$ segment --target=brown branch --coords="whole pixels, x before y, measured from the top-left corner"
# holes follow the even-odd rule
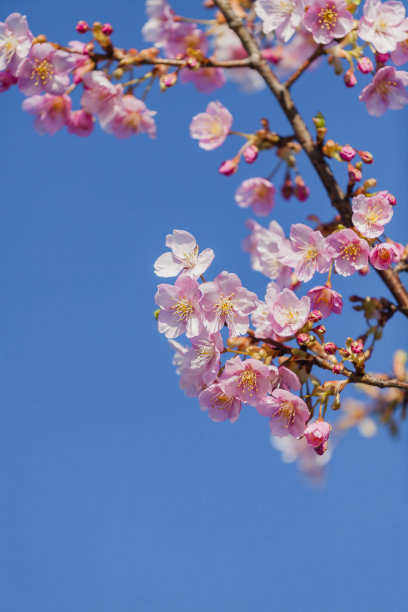
[[[268,87],[275,97],[292,126],[299,141],[321,180],[332,204],[340,214],[342,223],[346,226],[352,227],[351,218],[352,214],[350,202],[338,184],[323,154],[319,145],[315,143],[303,119],[300,115],[292,99],[288,88],[280,82],[266,61],[263,59],[257,42],[240,18],[235,13],[227,0],[213,0],[222,13],[228,25],[237,35],[240,39],[249,56],[250,66],[260,74]],[[378,272],[398,303],[399,309],[408,318],[408,293],[402,284],[397,273],[391,269]]]
[[[289,77],[285,83],[285,87],[289,89],[294,83],[303,73],[304,71],[308,69],[311,64],[319,57],[324,54],[324,47],[321,45],[319,45],[305,62]]]

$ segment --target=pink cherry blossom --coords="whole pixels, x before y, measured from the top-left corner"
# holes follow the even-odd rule
[[[120,98],[114,108],[113,113],[109,120],[103,124],[103,128],[108,132],[120,139],[124,139],[140,133],[147,133],[151,138],[155,138],[156,134],[156,125],[153,117],[157,113],[148,109],[143,101],[130,94],[127,94]]]
[[[401,254],[396,245],[389,243],[381,243],[376,245],[371,251],[369,257],[370,262],[376,269],[383,270],[388,269],[393,263],[397,263],[401,259]]]
[[[366,241],[359,238],[357,234],[351,229],[344,229],[330,235],[327,240],[329,244],[333,249],[333,256],[335,260],[334,264],[336,272],[343,276],[349,276],[356,271],[364,268],[368,263],[369,247]]]
[[[144,39],[148,42],[152,42],[159,48],[165,46],[170,32],[172,28],[176,27],[174,19],[174,12],[166,0],[146,0],[145,7],[149,19],[143,27],[142,32]]]
[[[284,366],[280,366],[278,369],[279,378],[278,381],[278,385],[277,385],[280,389],[289,391],[291,389],[298,392],[301,388],[301,383],[298,376],[291,370]]]
[[[235,197],[236,202],[239,207],[244,208],[252,207],[254,213],[260,216],[267,216],[273,208],[275,203],[274,200],[276,190],[272,183],[266,179],[258,177],[245,180],[240,186],[236,192]]]
[[[291,285],[291,268],[282,262],[282,253],[284,248],[288,243],[282,228],[276,221],[271,221],[267,229],[253,220],[249,220],[245,223],[251,232],[243,243],[243,247],[244,251],[250,253],[252,267],[277,283],[282,288]]]
[[[270,372],[268,366],[256,359],[249,359],[242,361],[238,355],[225,363],[225,368],[219,382],[222,389],[226,394],[233,396],[244,402],[256,407],[261,399],[266,397],[267,393],[271,391],[271,385],[269,379]]]
[[[192,82],[200,93],[210,94],[215,90],[223,86],[226,80],[224,72],[221,68],[207,67],[191,70],[187,68],[181,70],[181,80],[183,83]]]
[[[304,431],[304,435],[309,445],[316,449],[320,447],[323,453],[327,448],[327,443],[332,426],[319,417],[316,421],[310,424],[306,427]]]
[[[69,133],[74,134],[81,137],[85,137],[91,134],[93,130],[94,126],[94,118],[92,114],[88,113],[82,109],[71,112],[68,119],[67,126]]]
[[[179,385],[186,395],[190,397],[198,397],[201,392],[206,386],[202,378],[201,371],[196,369],[191,369],[191,361],[188,354],[190,350],[176,341],[170,339],[169,343],[175,351],[173,359],[173,364],[176,368],[176,372],[180,377]]]
[[[257,404],[257,410],[264,416],[270,417],[269,422],[270,429],[272,434],[279,437],[284,437],[290,434],[295,437],[299,437],[303,434],[306,423],[310,415],[308,407],[304,401],[287,390],[279,389],[275,389],[271,394]]]
[[[220,354],[224,347],[220,332],[209,334],[204,328],[200,335],[191,339],[191,347],[185,355],[185,361],[189,363],[189,367],[192,373],[200,374],[201,380],[207,385],[213,382],[218,376],[220,364]]]
[[[200,406],[203,411],[208,410],[208,415],[210,419],[216,422],[221,422],[227,420],[234,422],[238,419],[241,409],[241,401],[232,395],[226,394],[218,381],[205,389],[200,393],[199,400]]]
[[[22,104],[23,110],[32,114],[36,115],[34,126],[37,131],[42,134],[48,133],[52,135],[65,126],[70,118],[72,100],[67,95],[55,96],[47,93],[43,95],[35,95],[25,99]]]
[[[366,103],[368,114],[375,116],[381,116],[389,108],[393,110],[401,110],[408,102],[408,95],[406,89],[408,85],[408,72],[404,71],[398,71],[392,66],[386,66],[379,69],[375,75],[372,82],[363,89],[358,99]]]
[[[353,16],[347,8],[346,0],[316,0],[308,9],[303,20],[304,27],[311,32],[316,43],[325,44],[329,43],[335,39],[342,38],[351,31],[353,24]]]
[[[331,261],[331,251],[326,240],[319,231],[315,231],[308,226],[301,223],[291,225],[290,240],[290,246],[282,249],[282,262],[294,268],[298,279],[305,282],[309,281],[314,275],[316,271],[323,273],[328,271]]]
[[[392,220],[393,212],[393,208],[389,203],[386,197],[383,197],[378,194],[370,197],[365,197],[362,193],[352,199],[352,211],[353,209],[352,221],[357,230],[365,237],[371,239],[376,238],[383,233],[385,224]]]
[[[155,302],[160,308],[158,319],[158,328],[160,333],[164,333],[167,338],[175,338],[185,333],[188,338],[196,337],[200,334],[203,328],[202,319],[202,315],[199,303],[201,295],[199,286],[197,281],[187,276],[176,279],[175,285],[162,284],[158,285],[158,290],[155,297]]]
[[[408,62],[408,32],[407,34],[407,39],[397,44],[395,51],[391,52],[391,60],[395,65],[400,66]]]
[[[81,99],[81,105],[86,112],[97,115],[103,128],[111,118],[119,101],[123,89],[121,85],[113,85],[103,71],[92,71],[83,75],[82,80],[85,90]]]
[[[395,51],[397,44],[407,38],[408,26],[408,19],[405,18],[405,8],[402,2],[391,0],[383,3],[379,0],[366,0],[363,11],[364,15],[360,20],[358,33],[360,38],[365,41],[372,44],[378,52],[383,54]]]
[[[243,335],[247,332],[249,325],[249,314],[255,311],[259,300],[255,294],[242,287],[241,281],[236,274],[230,273],[224,271],[217,276],[214,281],[201,284],[200,288],[203,295],[200,303],[204,317],[204,323],[207,329],[211,334],[221,330],[225,323],[228,327],[230,336],[236,336]]]
[[[48,43],[40,43],[32,46],[28,56],[20,63],[17,74],[18,80],[18,86],[23,93],[28,96],[39,94],[43,92],[54,95],[59,95],[64,94],[70,83],[69,73],[73,67],[73,63],[72,54],[60,50],[56,50],[54,46]]]
[[[217,61],[225,61],[243,59],[247,58],[248,54],[237,35],[225,25],[218,27],[215,40],[215,47],[214,56]],[[260,90],[264,88],[265,84],[258,72],[250,68],[242,67],[244,68],[236,68],[226,71],[226,75],[228,79],[236,83],[247,93],[252,93]]]
[[[0,93],[3,93],[7,91],[13,85],[17,83],[17,78],[11,74],[11,72],[7,70],[0,72]]]
[[[24,58],[26,58],[32,46],[32,35],[28,27],[26,17],[18,13],[12,13],[6,18],[5,22],[0,22],[0,71],[7,70],[15,77],[20,65]]]
[[[299,299],[294,292],[286,288],[280,292],[274,302],[271,315],[272,321],[272,326],[275,333],[283,337],[288,337],[294,335],[297,331],[303,327],[307,320],[310,310],[310,300],[306,295]]]
[[[190,127],[190,134],[193,139],[198,139],[200,147],[206,150],[211,150],[221,146],[224,142],[228,134],[232,124],[233,118],[229,111],[218,101],[213,101],[208,104],[205,113],[201,113],[193,117]]]
[[[268,285],[264,301],[259,301],[256,310],[251,315],[251,321],[255,329],[256,338],[270,338],[274,336],[273,325],[273,321],[271,315],[275,300],[280,291],[278,285],[272,281]]]
[[[308,291],[307,296],[310,298],[312,310],[318,309],[324,318],[328,317],[332,313],[341,314],[343,306],[342,296],[337,292],[326,286],[316,286]]]
[[[255,4],[255,10],[257,15],[263,22],[263,33],[268,34],[275,32],[277,37],[283,42],[287,42],[292,36],[300,24],[304,15],[305,7],[303,0],[257,0]]]
[[[214,253],[212,249],[207,248],[199,254],[199,249],[195,237],[191,234],[183,230],[173,230],[173,234],[166,235],[166,246],[170,248],[172,252],[166,252],[159,257],[154,264],[155,274],[161,277],[171,277],[179,275],[187,275],[197,280],[208,269],[214,257]]]

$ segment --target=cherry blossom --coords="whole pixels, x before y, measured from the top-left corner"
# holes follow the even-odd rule
[[[260,216],[267,216],[273,208],[275,203],[274,199],[276,190],[272,183],[266,179],[258,177],[256,178],[251,178],[244,181],[237,190],[235,196],[235,200],[238,206],[242,208],[248,208],[249,206],[253,209],[254,213]]]
[[[81,105],[84,110],[91,114],[96,114],[103,128],[111,118],[115,110],[115,107],[119,100],[123,89],[121,85],[113,85],[102,71],[91,71],[82,76],[82,81],[85,89],[81,99]]]
[[[310,424],[305,428],[304,433],[307,443],[315,449],[321,448],[323,454],[327,449],[327,443],[332,426],[321,418],[318,418],[316,421]]]
[[[190,133],[191,137],[199,141],[199,146],[206,150],[211,150],[221,146],[224,142],[228,134],[231,127],[233,118],[229,111],[218,101],[209,102],[205,113],[200,113],[194,117],[190,125]]]
[[[241,400],[231,395],[226,394],[218,381],[205,389],[200,393],[199,398],[200,407],[203,411],[208,410],[208,415],[210,419],[216,422],[221,422],[227,420],[234,422],[238,419],[241,409]]]
[[[311,32],[316,43],[325,44],[329,43],[335,39],[342,38],[351,31],[353,24],[353,16],[347,8],[346,0],[316,0],[308,9],[303,20],[304,27]]]
[[[155,299],[156,304],[160,307],[158,318],[158,329],[160,333],[164,333],[167,338],[175,338],[184,333],[190,338],[198,336],[203,329],[201,308],[200,310],[199,302],[201,295],[199,286],[197,281],[187,276],[176,279],[175,285],[159,284]]]
[[[269,34],[274,31],[277,37],[283,42],[287,42],[295,32],[302,20],[305,10],[304,0],[257,0],[255,4],[255,9],[257,16],[263,20],[263,30],[265,34]]]
[[[71,100],[69,96],[65,95],[51,95],[47,93],[43,95],[35,95],[25,99],[22,105],[23,109],[28,113],[36,115],[34,126],[37,131],[42,134],[48,133],[52,135],[65,126],[69,122],[71,111]]]
[[[408,62],[408,31],[407,34],[407,38],[403,41],[398,43],[396,47],[395,51],[391,52],[391,59],[394,64],[398,66],[403,65]]]
[[[408,20],[405,16],[405,8],[402,2],[391,0],[383,3],[379,0],[366,0],[363,10],[365,15],[360,20],[358,33],[361,39],[373,45],[378,52],[383,54],[395,51],[398,43],[406,40],[408,31]]]
[[[242,287],[241,281],[236,274],[224,271],[217,276],[212,282],[203,283],[200,287],[203,296],[200,303],[203,313],[205,326],[210,333],[214,333],[218,331],[226,324],[229,329],[229,334],[232,336],[244,335],[247,331],[249,326],[249,315],[254,312],[258,304],[258,299],[255,293],[253,293]]]
[[[279,437],[284,437],[291,434],[294,438],[302,435],[304,431],[306,423],[310,415],[308,407],[304,401],[287,390],[279,389],[274,389],[272,393],[258,403],[257,408],[258,412],[264,416],[270,417],[269,422],[270,429],[272,434]]]
[[[0,74],[0,93],[3,93],[7,91],[13,85],[17,83],[17,79],[16,77],[12,75],[10,71],[6,70],[7,71],[1,71]]]
[[[113,109],[113,113],[108,121],[105,119],[103,127],[109,133],[111,133],[118,138],[123,139],[141,133],[147,133],[151,138],[155,138],[156,134],[156,125],[153,117],[157,113],[148,109],[143,101],[130,94],[120,97]]]
[[[376,238],[382,234],[384,230],[384,225],[390,221],[393,215],[393,208],[385,197],[377,195],[366,197],[362,194],[352,198],[352,208],[353,212],[352,219],[354,225],[359,232],[364,236],[370,239]]]
[[[251,321],[255,329],[256,336],[260,338],[270,338],[274,336],[273,321],[271,316],[274,302],[280,291],[278,285],[272,281],[267,285],[267,289],[264,301],[259,301],[256,310],[251,315]]]
[[[64,51],[56,50],[55,47],[48,43],[40,43],[32,46],[28,56],[20,63],[17,74],[18,80],[18,86],[25,95],[29,96],[45,92],[54,95],[61,95],[65,92],[70,83],[69,72],[72,70],[73,62],[71,54]]]
[[[223,391],[228,395],[234,396],[244,402],[256,407],[261,400],[266,397],[267,393],[271,391],[271,385],[269,379],[270,372],[268,366],[255,359],[249,359],[242,361],[240,357],[236,356],[226,362],[224,371],[220,379],[219,383]]]
[[[27,21],[26,17],[18,13],[12,13],[6,18],[5,22],[0,22],[0,71],[8,70],[12,76],[16,76],[20,65],[24,58],[26,58],[32,46],[32,35],[28,27]]]
[[[181,81],[184,83],[192,82],[200,93],[211,93],[216,89],[220,88],[225,84],[226,80],[224,72],[221,68],[205,67],[195,70],[191,70],[187,68],[181,71]]]
[[[282,288],[291,285],[291,268],[282,262],[282,253],[285,247],[288,243],[282,228],[276,221],[271,221],[267,229],[251,219],[245,223],[252,233],[244,240],[243,247],[244,251],[250,253],[252,269],[260,272],[278,284]]]
[[[306,282],[310,280],[314,275],[316,271],[323,273],[328,271],[331,261],[331,251],[326,240],[319,231],[314,231],[308,226],[301,223],[292,225],[290,235],[290,248],[283,248],[282,263],[293,267],[299,280]]]
[[[375,116],[381,116],[389,108],[393,110],[401,110],[408,102],[408,95],[406,88],[408,85],[408,72],[404,71],[398,71],[392,66],[386,66],[379,69],[375,75],[372,82],[363,89],[358,99],[366,103],[368,114]]]
[[[341,314],[343,306],[342,295],[335,291],[326,285],[324,286],[318,286],[314,287],[308,291],[307,295],[310,299],[311,303],[311,309],[316,309],[320,311],[322,315],[322,318],[326,318],[332,313]]]
[[[82,109],[71,112],[68,119],[67,126],[69,133],[74,134],[81,137],[85,137],[91,134],[93,130],[94,126],[94,118],[92,114],[88,113]]]
[[[212,383],[218,375],[220,363],[220,354],[224,347],[223,346],[222,338],[220,333],[208,334],[204,329],[199,336],[191,339],[191,347],[187,352],[185,356],[185,361],[189,361],[189,366],[192,372],[200,374],[203,383],[208,384]]]
[[[376,269],[383,270],[388,269],[393,263],[397,263],[401,257],[400,251],[398,250],[397,246],[391,243],[381,243],[376,245],[371,251],[369,257],[370,262]]]
[[[299,299],[294,292],[286,288],[278,294],[273,304],[271,315],[272,321],[272,326],[275,333],[283,337],[288,337],[293,335],[305,325],[310,311],[310,300],[306,295]]]
[[[333,256],[335,260],[334,264],[336,272],[343,276],[349,276],[358,270],[360,270],[367,266],[368,262],[369,247],[366,241],[359,238],[357,234],[351,229],[343,229],[329,236],[327,240],[329,244],[333,249]]]
[[[197,279],[208,269],[214,257],[214,253],[212,249],[207,248],[199,254],[199,249],[195,237],[185,230],[173,230],[173,234],[166,235],[166,246],[172,250],[163,254],[157,259],[154,265],[154,270],[156,275],[162,277],[173,277],[179,275],[183,276],[185,275]]]

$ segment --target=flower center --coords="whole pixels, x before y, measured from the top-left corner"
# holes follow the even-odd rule
[[[381,209],[375,207],[370,207],[369,205],[366,216],[367,223],[372,224],[376,224],[378,220],[379,220],[383,217]]]
[[[278,411],[279,418],[282,422],[285,428],[289,427],[290,424],[294,422],[295,418],[295,411],[293,403],[290,401],[281,401]]]
[[[218,121],[214,120],[211,123],[210,128],[210,132],[212,136],[217,137],[223,133],[223,127]]]
[[[385,262],[389,260],[391,256],[389,251],[387,250],[389,249],[381,248],[383,249],[379,249],[378,253],[381,260]]]
[[[217,311],[218,316],[223,316],[227,317],[231,316],[235,316],[233,302],[232,304],[231,296],[226,297],[222,296],[216,304],[214,309]]]
[[[188,298],[184,297],[180,298],[172,308],[174,311],[174,315],[178,316],[179,320],[188,320],[192,314],[194,309],[191,300]]]
[[[342,259],[346,259],[348,261],[355,261],[361,250],[360,245],[352,243],[343,247],[341,251],[341,255]]]
[[[326,2],[326,8],[321,9],[318,14],[318,22],[321,28],[331,30],[335,27],[337,20],[337,14],[334,3],[330,2]]]
[[[41,60],[35,58],[35,66],[33,70],[31,75],[31,79],[35,79],[35,84],[36,86],[40,84],[44,86],[53,75],[54,71],[53,65],[46,60],[39,61]]]
[[[6,65],[7,64],[9,64],[15,52],[17,45],[17,41],[12,37],[7,37],[3,43],[0,47],[0,50],[1,54],[5,56]]]
[[[250,391],[249,395],[252,396],[252,391],[257,389],[257,378],[256,373],[252,370],[246,370],[239,375],[239,382],[237,386],[242,388],[242,391]]]
[[[220,392],[214,399],[212,403],[212,407],[215,409],[228,410],[231,406],[233,401],[233,397]]]
[[[189,268],[194,267],[197,262],[196,249],[188,251],[187,251],[183,253],[183,260],[185,264],[186,265],[184,266]]]
[[[126,114],[126,115],[123,119],[123,123],[125,127],[135,132],[137,132],[139,128],[141,118],[139,113],[137,112],[131,112]]]
[[[257,199],[261,200],[265,199],[268,195],[269,194],[269,190],[268,187],[262,184],[261,184],[257,186],[254,191],[255,194]]]
[[[195,356],[191,363],[192,368],[199,368],[205,365],[212,360],[215,355],[215,349],[214,344],[206,341],[198,341],[194,348],[194,352]]]
[[[311,260],[313,260],[317,258],[318,252],[317,248],[312,246],[308,246],[304,249],[303,253],[304,259],[307,262]]]

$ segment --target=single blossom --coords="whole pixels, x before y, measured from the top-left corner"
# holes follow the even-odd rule
[[[225,323],[228,327],[230,336],[236,336],[243,335],[247,332],[249,325],[249,315],[254,312],[258,304],[258,299],[255,293],[253,293],[242,287],[241,281],[236,274],[230,273],[224,271],[217,276],[214,281],[201,284],[200,288],[203,295],[200,303],[204,317],[204,323],[207,329],[211,334],[221,330]]]
[[[288,337],[293,335],[304,326],[307,321],[310,310],[310,300],[306,295],[299,299],[294,292],[286,288],[280,292],[274,302],[271,315],[273,329],[276,334],[283,337]]]
[[[251,315],[251,321],[255,329],[255,333],[258,338],[270,338],[274,336],[272,313],[275,300],[278,295],[280,290],[277,284],[272,281],[267,285],[267,289],[264,301],[259,301],[256,310]]]
[[[270,373],[268,366],[256,359],[249,359],[242,361],[238,355],[225,363],[225,368],[219,382],[222,389],[226,394],[233,396],[244,402],[256,407],[261,400],[266,397],[267,393],[271,391],[271,384],[269,380]]]
[[[6,18],[5,22],[0,22],[0,71],[7,70],[15,77],[23,59],[27,57],[32,45],[32,35],[28,27],[26,17],[18,13],[12,13]]]
[[[37,131],[42,134],[48,133],[52,135],[62,128],[68,123],[71,111],[71,100],[69,96],[65,95],[61,95],[55,96],[47,93],[43,95],[35,95],[25,99],[22,104],[23,110],[32,114],[37,115],[33,125]]]
[[[369,257],[370,262],[376,269],[383,270],[388,269],[393,263],[397,263],[401,259],[401,254],[397,246],[391,243],[381,243],[376,245],[371,251]]]
[[[327,240],[333,249],[333,256],[335,260],[334,264],[336,272],[343,276],[349,276],[357,270],[363,269],[368,263],[369,247],[366,241],[359,238],[355,231],[348,229],[344,229],[330,235]]]
[[[327,448],[327,443],[332,426],[321,418],[318,418],[315,422],[311,423],[305,428],[304,433],[307,443],[315,449],[321,448],[324,453]]]
[[[28,56],[20,63],[17,74],[18,80],[18,86],[23,93],[28,96],[39,94],[43,92],[54,95],[59,95],[64,94],[70,83],[70,79],[69,74],[73,67],[73,63],[72,54],[60,50],[56,50],[54,46],[48,43],[40,43],[32,46]]]
[[[232,395],[226,394],[218,381],[205,389],[200,393],[199,398],[200,407],[203,411],[208,410],[208,415],[210,419],[216,422],[221,422],[227,420],[234,422],[237,420],[240,414],[242,404],[240,400]]]
[[[271,221],[267,229],[253,220],[249,220],[245,223],[251,232],[243,243],[243,251],[250,253],[252,269],[260,272],[272,280],[276,282],[279,287],[283,288],[291,285],[291,268],[282,262],[282,253],[285,247],[288,243],[282,228],[276,221]]]
[[[314,275],[316,271],[323,273],[328,271],[331,261],[331,251],[326,240],[319,231],[315,231],[308,226],[301,223],[292,225],[290,235],[290,246],[282,249],[282,262],[294,268],[298,279],[305,282],[309,281]]]
[[[81,137],[85,137],[91,134],[93,130],[94,126],[94,118],[92,114],[88,113],[82,109],[71,112],[68,119],[67,126],[69,133],[74,134]]]
[[[103,128],[111,118],[114,112],[116,106],[119,100],[123,89],[121,85],[113,85],[103,71],[92,71],[83,75],[82,80],[84,87],[84,92],[81,99],[81,105],[86,112],[97,115]]]
[[[366,0],[363,10],[364,14],[360,21],[358,33],[360,38],[365,41],[372,44],[378,52],[384,54],[395,51],[397,44],[407,38],[408,26],[408,20],[405,16],[405,8],[402,2],[391,0],[383,3],[379,0]]]
[[[300,24],[304,15],[305,7],[303,0],[257,0],[255,4],[255,10],[257,15],[263,22],[263,33],[268,34],[275,32],[277,37],[283,42],[287,42],[295,32]]]
[[[200,147],[206,150],[211,150],[221,146],[224,142],[230,130],[233,119],[229,111],[218,101],[213,101],[208,104],[205,113],[201,113],[193,117],[190,127],[190,134],[193,139],[198,139]]]
[[[257,410],[264,416],[270,417],[269,422],[270,429],[272,434],[279,437],[284,437],[290,434],[295,437],[299,437],[303,434],[306,423],[310,415],[308,407],[304,401],[287,390],[279,389],[275,389],[271,394],[257,404]]]
[[[144,39],[148,42],[154,43],[158,48],[165,47],[172,29],[177,27],[174,18],[174,12],[166,0],[146,0],[145,7],[149,19],[143,27],[142,32]]]
[[[163,254],[157,259],[154,265],[154,270],[156,275],[162,277],[171,277],[179,275],[186,275],[191,277],[197,279],[208,269],[214,257],[213,249],[207,248],[199,254],[199,249],[195,237],[191,234],[183,230],[173,230],[173,234],[166,235],[166,246],[172,250]]]
[[[152,111],[148,109],[143,101],[130,94],[127,94],[120,98],[114,108],[113,113],[109,120],[102,126],[105,130],[120,139],[124,139],[140,133],[147,133],[151,138],[155,138],[156,134],[156,126],[154,118],[156,111]]]
[[[155,297],[155,302],[160,308],[158,319],[158,328],[160,333],[164,333],[167,338],[175,338],[185,333],[188,338],[196,337],[200,334],[203,328],[202,319],[202,315],[199,303],[201,295],[199,286],[196,280],[186,276],[177,279],[174,285],[162,284],[158,285],[158,290]]]
[[[303,24],[306,29],[311,32],[316,43],[323,44],[329,43],[335,39],[342,38],[351,31],[353,24],[353,17],[351,13],[347,8],[347,4],[345,0],[316,0],[308,9],[303,20]]]
[[[332,313],[341,314],[343,306],[342,295],[326,286],[316,286],[308,291],[307,296],[310,298],[312,310],[319,310],[322,314],[323,319],[327,317]]]
[[[191,70],[187,68],[181,70],[181,80],[183,83],[192,82],[200,93],[210,94],[215,90],[222,87],[226,81],[224,72],[221,68],[207,67]]]
[[[274,199],[276,190],[272,183],[268,180],[263,178],[258,177],[245,180],[239,187],[235,195],[235,200],[238,206],[242,208],[248,208],[249,206],[253,209],[254,213],[260,216],[267,216],[273,208],[275,203]]]
[[[221,333],[209,334],[204,328],[200,335],[191,339],[191,347],[187,352],[185,356],[186,364],[189,360],[189,368],[194,373],[200,374],[202,382],[207,385],[212,383],[218,376],[220,364],[220,356],[221,352],[224,348]]]
[[[365,237],[371,239],[376,238],[382,234],[384,230],[384,225],[390,221],[393,215],[393,208],[389,203],[386,197],[383,197],[378,194],[370,197],[365,197],[362,193],[352,199],[352,211],[353,209],[352,221],[357,230]]]
[[[389,108],[393,110],[401,110],[408,102],[408,95],[406,89],[408,85],[408,72],[404,71],[398,71],[392,66],[384,66],[378,70],[374,77],[372,82],[363,89],[358,100],[365,102],[369,114],[375,116],[381,116]]]
[[[174,350],[173,364],[176,368],[176,372],[180,377],[179,384],[182,391],[189,397],[198,397],[201,392],[206,386],[203,380],[200,370],[194,369],[191,368],[191,361],[188,354],[190,350],[175,340],[170,339],[169,343]]]

